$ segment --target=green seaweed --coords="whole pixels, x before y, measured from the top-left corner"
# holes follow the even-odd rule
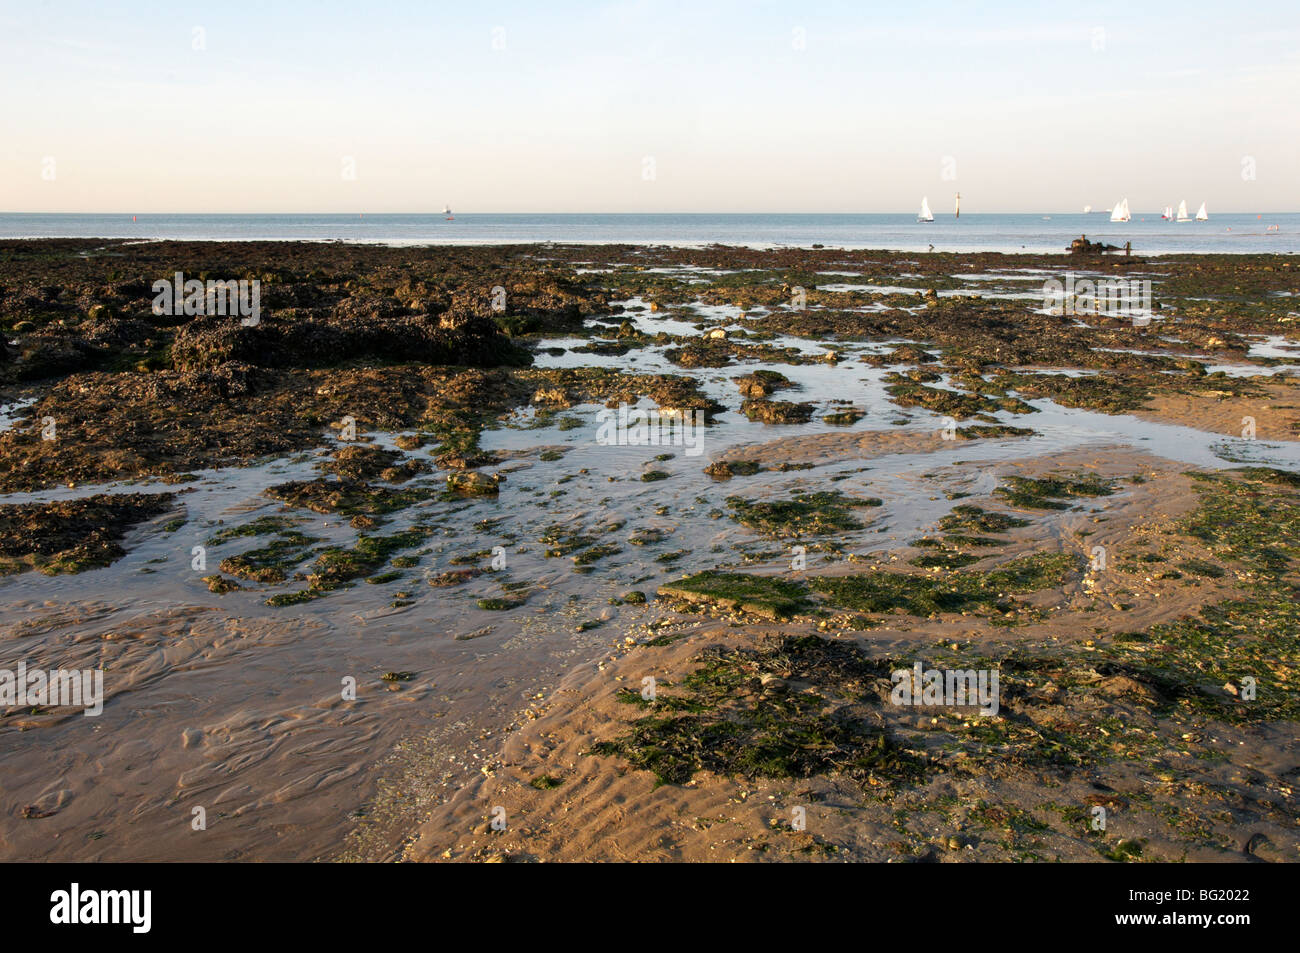
[[[712,605],[723,608],[734,609],[770,619],[786,619],[810,605],[805,587],[801,584],[770,577],[710,570],[661,586],[658,595],[680,599],[692,604]]]
[[[1060,510],[1067,509],[1069,504],[1063,501],[1082,497],[1089,498],[1108,496],[1114,492],[1114,482],[1094,474],[1078,474],[1064,477],[1034,478],[1014,476],[1004,477],[1004,484],[993,491],[995,495],[1011,505],[1034,509],[1047,509]]]
[[[924,761],[900,747],[885,731],[862,716],[865,683],[885,673],[881,665],[865,658],[859,649],[815,637],[785,637],[756,650],[709,647],[696,659],[700,663],[681,683],[682,695],[660,691],[649,713],[632,723],[621,737],[593,745],[592,754],[625,758],[633,767],[654,773],[657,784],[686,784],[700,771],[747,778],[805,778],[825,774],[843,775],[866,787],[883,782],[913,782],[923,775]],[[788,692],[761,676],[770,672],[813,685],[797,693]]]
[[[818,535],[862,529],[864,525],[851,515],[850,508],[879,507],[883,501],[877,498],[858,498],[848,497],[837,491],[796,493],[792,499],[779,501],[753,501],[736,496],[728,497],[726,501],[732,512],[732,518],[741,524],[757,530],[762,535],[773,538]]]

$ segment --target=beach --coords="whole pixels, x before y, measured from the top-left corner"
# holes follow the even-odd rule
[[[1298,265],[1291,254],[1082,255],[867,248],[618,243],[417,244],[65,237],[0,240],[0,667],[102,672],[102,712],[66,704],[0,704],[6,793],[0,847],[4,860],[727,861],[1298,860],[1296,779],[1300,438]],[[998,675],[995,696],[898,698],[898,688],[927,671]],[[1125,293],[1051,297],[1068,279]]]

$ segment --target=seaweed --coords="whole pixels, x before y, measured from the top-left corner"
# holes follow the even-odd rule
[[[763,576],[709,570],[662,586],[657,590],[660,596],[678,599],[693,605],[709,605],[726,609],[735,609],[749,614],[776,620],[788,618],[810,605],[805,587],[801,584]]]
[[[868,661],[858,649],[816,637],[785,637],[756,650],[711,647],[696,657],[697,666],[682,682],[680,695],[661,690],[647,714],[632,723],[621,737],[592,745],[593,755],[623,757],[635,768],[653,772],[657,784],[685,784],[701,771],[747,778],[802,778],[839,773],[866,787],[884,782],[913,782],[923,777],[925,761],[906,751],[865,714],[870,700],[864,691],[867,681],[884,673],[880,664]],[[787,679],[812,683],[798,693],[784,690]]]
[[[853,531],[864,527],[851,513],[849,509],[879,507],[884,503],[880,498],[850,498],[837,491],[815,492],[797,493],[789,500],[775,501],[758,501],[732,496],[726,499],[734,520],[757,531],[764,536],[775,538]]]

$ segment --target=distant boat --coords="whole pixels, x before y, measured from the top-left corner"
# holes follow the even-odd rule
[[[1187,208],[1185,200],[1181,200],[1178,207],[1176,221],[1181,223],[1191,221]]]
[[[959,218],[960,214],[960,193],[956,193],[955,200],[955,218]]]
[[[917,218],[918,223],[924,223],[933,222],[934,218],[928,203],[928,197],[923,197],[920,211]]]
[[[1162,218],[1168,220],[1172,220],[1174,217],[1174,211],[1172,206],[1166,206],[1162,214]]]
[[[1195,218],[1196,221],[1208,221],[1208,216],[1206,202],[1203,202],[1197,212]]]
[[[449,205],[444,205],[443,213],[445,217],[445,220],[454,220],[454,216],[451,209],[450,209]]]
[[[1091,205],[1085,205],[1083,208],[1083,214],[1087,214],[1091,213],[1092,209]]]
[[[1127,222],[1131,220],[1131,215],[1127,198],[1125,197],[1113,207],[1110,219],[1111,222]]]

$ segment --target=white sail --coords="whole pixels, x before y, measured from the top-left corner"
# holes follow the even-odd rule
[[[1179,222],[1186,222],[1191,220],[1187,210],[1186,201],[1182,199],[1178,207],[1176,220]]]
[[[1111,215],[1110,221],[1115,222],[1128,222],[1131,218],[1128,202],[1126,196],[1113,207]]]
[[[960,193],[956,193],[955,200],[955,218],[959,218],[960,214]]]
[[[1172,220],[1174,216],[1174,211],[1172,206],[1166,206],[1163,213],[1163,218]]]
[[[1089,214],[1092,210],[1091,205],[1085,205],[1083,209],[1083,214]]]
[[[920,211],[917,220],[919,222],[931,222],[934,220],[933,215],[928,204],[928,197],[923,197]]]
[[[1208,221],[1208,216],[1207,208],[1205,202],[1203,202],[1197,212],[1195,217],[1197,221]]]

